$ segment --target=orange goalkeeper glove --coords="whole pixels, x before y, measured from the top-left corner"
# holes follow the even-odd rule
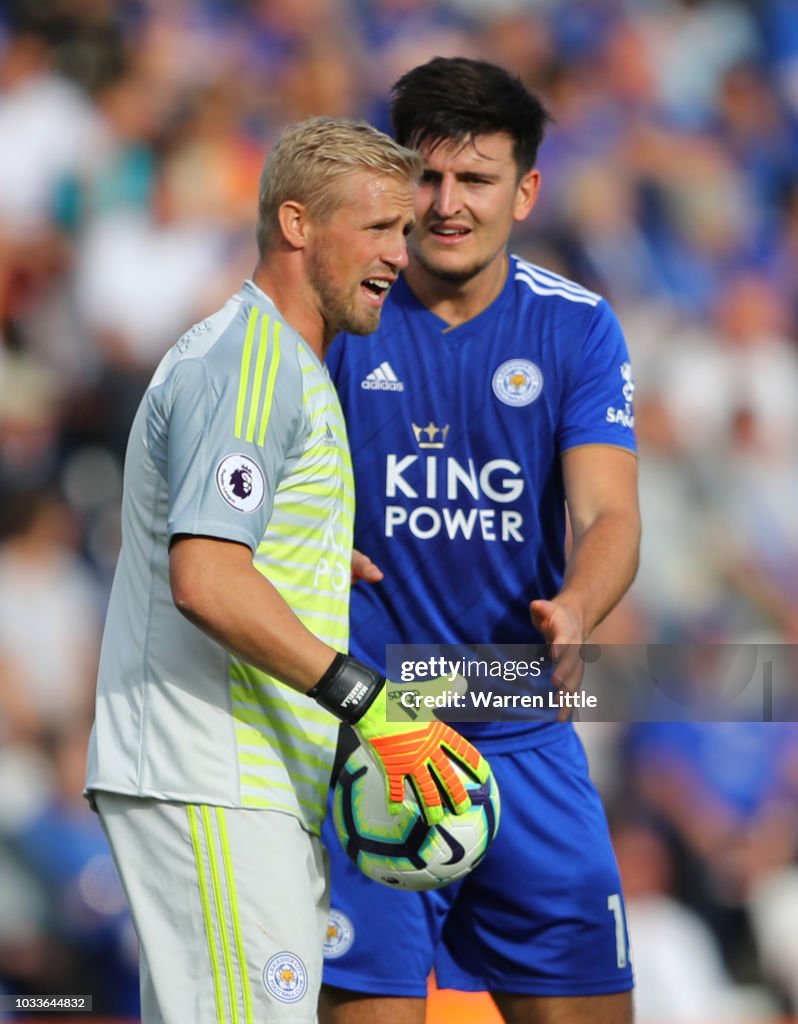
[[[444,795],[455,814],[465,813],[471,805],[471,799],[455,768],[456,764],[467,770],[478,782],[484,782],[490,774],[489,764],[477,749],[451,727],[439,721],[427,723],[387,721],[386,677],[353,658],[338,654],[329,669],[309,694],[342,721],[348,722],[370,746],[386,777],[386,794],[389,808],[397,811],[404,798],[405,780],[410,782],[429,824],[435,824],[443,819],[445,812]]]

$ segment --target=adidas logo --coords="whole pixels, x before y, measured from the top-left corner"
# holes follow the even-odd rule
[[[323,446],[330,447],[337,447],[338,442],[328,422],[325,426],[324,434],[321,442]]]
[[[384,361],[371,372],[367,374],[361,382],[361,388],[365,390],[386,391],[394,391],[399,392],[404,390],[404,384],[398,379],[389,362]]]

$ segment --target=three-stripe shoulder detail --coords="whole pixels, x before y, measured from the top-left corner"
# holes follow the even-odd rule
[[[263,446],[273,405],[275,383],[281,359],[281,322],[254,307],[249,312],[239,371],[239,384],[235,418],[235,437]]]
[[[535,294],[543,296],[558,296],[572,302],[595,306],[602,301],[602,296],[587,289],[553,272],[519,259],[515,263],[514,280],[525,283]]]

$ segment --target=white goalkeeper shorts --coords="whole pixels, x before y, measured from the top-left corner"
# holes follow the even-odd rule
[[[303,829],[295,817],[274,811],[189,805],[96,792],[94,796],[139,936],[142,1024],[315,1024],[322,967],[322,948],[327,925],[328,897],[326,858],[320,840]]]

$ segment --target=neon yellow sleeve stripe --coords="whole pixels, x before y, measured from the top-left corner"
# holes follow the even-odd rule
[[[277,321],[272,324],[272,355],[267,378],[266,389],[258,436],[258,444],[262,446],[264,442],[273,402],[276,376],[279,366],[281,355],[280,343],[281,323]]]
[[[275,385],[281,357],[280,334],[282,324],[263,313],[253,367],[253,354],[258,317],[262,316],[258,308],[253,308],[249,316],[241,360],[235,424],[235,436],[251,442],[255,441],[257,425],[257,443],[263,446],[273,404]],[[264,372],[266,379],[264,387]]]
[[[265,313],[262,318],[258,347],[255,365],[246,430],[246,441],[254,441],[256,419],[262,391],[262,383],[268,345],[268,337],[270,318]]]
[[[244,415],[248,385],[253,343],[257,321],[260,314],[257,308],[253,307],[249,315],[240,369],[238,398],[237,399],[235,426],[235,435],[238,439],[242,436]]]

